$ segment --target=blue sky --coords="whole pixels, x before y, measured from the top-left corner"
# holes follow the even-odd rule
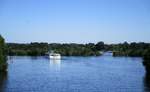
[[[135,41],[138,42],[150,42],[150,0],[0,0],[0,33],[6,40],[8,42],[28,43],[33,42],[45,42],[54,43],[52,42],[61,43],[83,43],[103,41],[107,43],[118,43],[126,41],[131,42]]]

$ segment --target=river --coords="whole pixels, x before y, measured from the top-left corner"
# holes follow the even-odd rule
[[[145,72],[144,68],[142,64],[142,59],[137,57],[113,57],[110,55],[105,55],[97,57],[63,57],[62,60],[50,60],[46,57],[42,56],[38,57],[16,56],[12,56],[8,58],[8,63],[9,65],[7,74],[1,74],[0,77],[0,92],[148,92],[150,91],[150,87],[149,82],[145,76]]]

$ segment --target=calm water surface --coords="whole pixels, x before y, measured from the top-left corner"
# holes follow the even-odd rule
[[[95,57],[65,57],[64,56],[62,60],[49,60],[48,58],[44,57],[9,57],[8,64],[9,62],[8,73],[4,75],[1,74],[0,81],[0,91],[3,92],[149,92],[149,83],[145,77],[145,73],[141,58],[119,57],[113,57],[109,55],[103,55],[105,56]]]

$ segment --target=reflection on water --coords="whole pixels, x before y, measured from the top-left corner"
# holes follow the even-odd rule
[[[4,92],[5,88],[7,83],[6,84],[7,78],[7,72],[3,72],[5,73],[0,73],[0,92]]]
[[[50,67],[56,70],[60,70],[61,66],[61,60],[59,59],[50,59]]]
[[[145,92],[150,92],[150,75],[148,75],[146,74],[144,78],[144,84]]]

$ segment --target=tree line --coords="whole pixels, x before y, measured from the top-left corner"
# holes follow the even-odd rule
[[[51,44],[45,43],[40,43],[36,42],[27,44],[9,43],[7,43],[8,53],[8,55],[12,56],[16,55],[21,56],[29,55],[30,56],[42,56],[46,54],[46,53],[50,51],[55,51],[53,52],[59,53],[63,56],[96,56],[101,55],[100,52],[101,51],[111,51],[113,52],[113,56],[124,56],[139,57],[143,57],[147,51],[150,47],[150,43],[146,43],[142,42],[138,43],[132,42],[134,43],[128,43],[126,42],[118,44],[103,44],[105,43],[101,41],[101,42],[96,43],[80,44],[72,43],[68,44],[52,43]]]
[[[150,49],[150,43],[139,42],[139,43],[134,42],[130,43],[125,42],[121,44],[119,44],[111,45],[114,47],[112,49],[114,53],[113,55],[116,56],[123,56],[138,57],[142,57],[146,54],[144,53],[147,53],[148,49]]]
[[[45,43],[41,43],[35,42],[33,43],[25,44],[11,43],[7,43],[8,51],[8,55],[13,56],[15,55],[20,56],[42,56],[49,52],[50,51],[54,51],[55,53],[59,53],[63,56],[97,56],[101,55],[100,51],[104,49],[104,44],[103,42],[99,42],[96,44],[92,43],[84,44],[79,44],[73,43],[67,44],[51,43],[52,44]]]

